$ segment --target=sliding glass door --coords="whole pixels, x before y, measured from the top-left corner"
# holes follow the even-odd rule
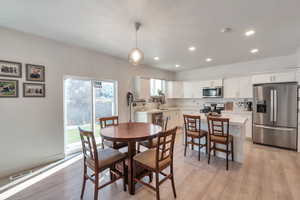
[[[78,126],[85,130],[94,131],[97,142],[101,142],[99,132],[100,131],[99,118],[101,117],[117,115],[117,86],[116,81],[107,81],[88,79],[75,77],[71,77],[64,80],[64,94],[65,116],[65,149],[66,153],[70,153],[75,152],[81,149],[80,137],[79,135]]]

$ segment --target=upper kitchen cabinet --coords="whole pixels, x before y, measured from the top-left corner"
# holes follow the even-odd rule
[[[239,77],[237,78],[230,78],[224,79],[224,98],[251,98],[253,97],[252,92],[252,81],[251,77]]]
[[[166,97],[169,98],[183,98],[184,96],[183,82],[181,81],[169,81],[167,82],[167,86]]]
[[[201,81],[200,84],[202,88],[205,87],[219,87],[223,86],[223,79],[216,79],[218,80],[213,80]]]
[[[133,85],[133,92],[135,96],[135,98],[140,99],[144,99],[146,100],[150,98],[150,79],[144,78],[138,76],[134,78]]]
[[[184,94],[184,98],[202,98],[202,86],[200,81],[187,81],[183,82],[183,88]]]
[[[269,83],[286,82],[291,82],[296,81],[296,73],[293,71],[289,71],[291,72],[276,73],[264,74],[254,75],[252,78],[252,83],[254,84],[265,83]]]

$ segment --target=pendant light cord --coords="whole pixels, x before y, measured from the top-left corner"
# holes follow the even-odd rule
[[[141,23],[140,22],[136,22],[135,24],[136,34],[136,49],[137,47],[138,41],[137,36],[139,29],[141,25]]]
[[[137,34],[138,30],[136,28],[136,39],[135,37],[136,41],[136,49],[137,47]]]

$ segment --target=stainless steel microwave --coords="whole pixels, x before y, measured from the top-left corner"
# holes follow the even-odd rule
[[[202,94],[203,92],[202,96],[207,98],[211,97],[209,98],[222,98],[223,96],[223,87],[212,87],[208,88],[203,88],[202,90]]]

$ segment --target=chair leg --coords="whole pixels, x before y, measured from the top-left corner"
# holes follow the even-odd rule
[[[205,138],[205,142],[206,150],[206,154],[208,154],[208,136],[206,134]]]
[[[228,170],[228,161],[229,153],[228,149],[229,143],[227,143],[226,146],[226,170]]]
[[[140,150],[140,143],[138,143],[137,146],[137,151],[139,154]]]
[[[101,141],[102,141],[101,144],[102,149],[104,149],[104,138],[102,136]]]
[[[126,193],[127,188],[126,187],[126,178],[125,177],[127,176],[126,169],[125,159],[122,163],[123,167],[122,165],[123,169],[123,189]]]
[[[216,148],[216,143],[214,141],[213,145],[214,149],[214,156],[216,156],[216,151],[215,146]]]
[[[210,164],[211,152],[211,143],[209,140],[208,145],[208,164]]]
[[[234,144],[232,140],[231,145],[231,149],[232,157],[232,161],[234,161]]]
[[[152,171],[149,175],[149,182],[150,184],[153,180],[153,175]]]
[[[95,176],[94,191],[94,200],[98,200],[98,189],[99,185],[98,187],[99,183],[99,173],[97,172],[95,172]]]
[[[187,144],[188,146],[187,141],[187,136],[185,134],[185,145],[184,152],[184,156],[186,156]]]
[[[111,181],[115,179],[115,177],[111,170],[114,169],[115,169],[115,165],[114,165],[109,169],[110,171],[110,179]]]
[[[156,199],[159,200],[160,200],[159,184],[159,172],[155,172],[156,182]]]
[[[175,199],[177,197],[176,192],[174,180],[173,166],[173,162],[170,167],[170,172],[172,176],[171,175],[171,180],[173,192]]]
[[[194,143],[193,145],[194,141],[194,138],[192,136],[191,143],[192,141],[191,149],[194,150]]]
[[[86,165],[84,165],[83,180],[82,189],[80,198],[82,199],[84,194],[86,183],[86,177],[87,169]]]
[[[200,157],[201,147],[200,139],[199,137],[199,142],[198,155],[198,161],[200,161]]]

